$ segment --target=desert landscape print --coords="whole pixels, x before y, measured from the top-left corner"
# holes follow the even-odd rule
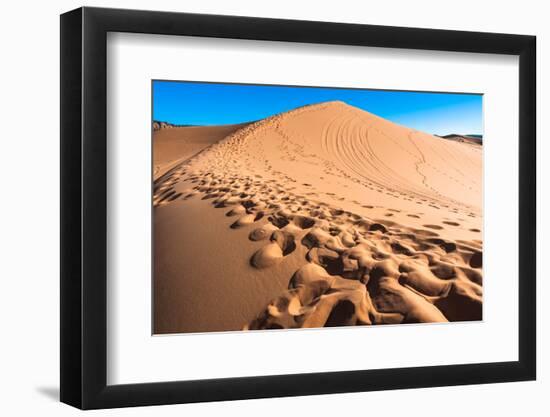
[[[474,321],[483,320],[483,254],[482,95],[474,94],[168,81],[152,81],[152,134],[153,334],[165,334],[422,323]]]

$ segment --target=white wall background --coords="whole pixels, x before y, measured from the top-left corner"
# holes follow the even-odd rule
[[[33,1],[5,2],[0,19],[1,65],[0,113],[2,130],[0,161],[0,178],[2,194],[0,209],[0,321],[2,336],[0,347],[0,409],[2,415],[76,415],[78,411],[57,402],[58,391],[59,227],[58,215],[59,203],[59,14],[82,5],[78,1],[61,0],[54,3]],[[543,141],[550,133],[550,122],[543,119],[550,95],[550,83],[544,73],[550,73],[550,27],[547,23],[544,1],[526,0],[509,5],[501,1],[463,0],[459,2],[394,0],[390,2],[362,2],[343,0],[335,2],[280,0],[267,3],[253,0],[205,0],[197,1],[157,0],[89,1],[85,5],[285,18],[531,34],[538,35],[539,226],[538,345],[538,382],[320,396],[100,411],[93,415],[239,415],[267,415],[280,416],[303,414],[330,415],[345,413],[424,416],[505,415],[544,415],[549,412],[550,367],[547,355],[550,341],[550,304],[545,302],[544,295],[550,291],[542,266],[550,248],[550,221],[539,213],[550,210],[549,191],[542,188],[550,175],[550,165],[541,166],[550,156],[550,147]]]

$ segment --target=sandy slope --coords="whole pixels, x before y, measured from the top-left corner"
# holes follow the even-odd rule
[[[393,123],[338,101],[303,107],[240,128],[188,160],[180,156],[174,167],[156,180],[154,193],[155,217],[155,333],[240,329],[312,327],[342,325],[479,320],[482,315],[482,243],[481,239],[482,147],[438,138]]]
[[[238,125],[176,127],[170,126],[153,131],[153,144],[154,148],[153,157],[153,162],[154,176],[155,180],[180,161],[187,159],[239,129],[247,125],[245,124],[236,124]]]

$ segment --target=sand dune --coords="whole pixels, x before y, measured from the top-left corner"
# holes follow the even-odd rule
[[[169,125],[165,123],[154,122],[153,144],[154,148],[153,156],[154,178],[155,180],[178,163],[191,157],[206,148],[246,125],[244,124],[217,126],[188,126],[182,127]]]
[[[213,128],[168,128],[161,141],[155,135],[154,152],[159,169],[154,188],[155,251],[154,256],[154,333],[194,332],[228,330],[476,320],[482,319],[482,146],[442,139],[404,127],[340,102],[328,102],[301,108],[243,126]],[[187,140],[200,144],[187,151]],[[211,129],[206,141],[204,129]],[[185,138],[176,130],[185,129]]]
[[[443,138],[449,140],[476,145],[482,145],[482,137],[476,136],[463,135],[453,134],[447,134],[449,135],[440,136]]]

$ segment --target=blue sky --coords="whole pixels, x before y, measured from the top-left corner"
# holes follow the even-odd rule
[[[442,135],[451,133],[466,134],[482,134],[482,95],[473,94],[431,93],[418,92],[333,88],[275,86],[213,83],[153,81],[153,119],[175,124],[196,125],[217,125],[238,123],[257,120],[302,106],[326,101],[339,100],[408,127],[434,134]]]

